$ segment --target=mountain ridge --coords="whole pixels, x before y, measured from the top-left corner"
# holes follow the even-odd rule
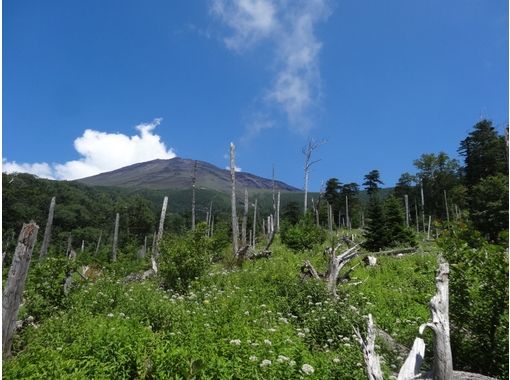
[[[134,164],[111,171],[79,179],[74,181],[93,186],[109,186],[152,189],[156,190],[173,189],[189,189],[192,185],[192,176],[194,163],[197,162],[196,183],[197,188],[216,190],[225,193],[230,191],[230,171],[216,166],[205,161],[195,160],[175,157],[171,159],[158,159]],[[236,185],[239,189],[264,190],[272,190],[274,181],[246,172],[236,172]],[[276,191],[300,192],[301,190],[276,179],[274,183]]]

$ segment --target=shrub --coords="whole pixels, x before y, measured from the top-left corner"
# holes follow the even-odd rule
[[[212,252],[211,247],[211,240],[205,236],[205,230],[203,225],[199,225],[197,229],[188,233],[181,237],[170,236],[163,240],[160,246],[159,273],[164,287],[170,289],[186,289],[191,282],[196,278],[204,274],[208,269],[211,263]]]
[[[309,214],[296,225],[290,225],[286,223],[283,224],[281,230],[281,240],[286,246],[295,251],[304,251],[312,248],[316,245],[321,244],[326,240],[326,234],[324,230],[314,224],[310,215]]]

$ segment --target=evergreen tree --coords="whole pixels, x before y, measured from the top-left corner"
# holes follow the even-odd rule
[[[387,235],[385,225],[385,217],[382,203],[378,196],[373,194],[369,200],[367,212],[367,221],[365,231],[365,235],[366,241],[362,244],[368,251],[377,251],[385,247],[387,243]]]
[[[365,181],[363,185],[367,191],[367,194],[370,196],[375,193],[379,190],[379,185],[385,184],[380,180],[380,174],[378,170],[372,170],[364,177]]]
[[[389,196],[384,202],[385,227],[386,233],[385,240],[387,246],[408,245],[416,246],[416,240],[412,230],[404,226],[404,211],[400,202],[395,196]]]

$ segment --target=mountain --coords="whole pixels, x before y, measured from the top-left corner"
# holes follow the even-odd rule
[[[158,190],[169,189],[190,189],[192,185],[192,176],[195,160],[176,157],[168,160],[159,159],[135,164],[112,171],[77,180],[77,182],[92,186],[110,186],[132,188],[142,188]],[[196,187],[224,192],[230,192],[230,171],[203,161],[197,161],[196,176]],[[236,187],[240,190],[246,188],[253,190],[271,190],[274,181],[244,172],[236,172]],[[277,191],[299,192],[301,190],[280,181],[275,181],[275,187]]]

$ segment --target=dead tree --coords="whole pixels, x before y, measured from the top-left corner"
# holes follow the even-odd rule
[[[427,326],[434,331],[434,357],[431,371],[424,373],[419,372],[425,355],[425,344],[422,338],[416,337],[413,346],[398,374],[398,380],[424,379],[431,380],[464,380],[468,379],[475,380],[490,380],[491,378],[486,376],[459,371],[454,371],[450,344],[449,313],[448,306],[449,300],[448,281],[449,267],[448,263],[440,263],[436,280],[436,294],[432,297],[429,306],[433,320],[420,326],[419,331],[421,336]],[[382,373],[380,369],[379,359],[375,351],[374,341],[376,330],[373,325],[372,316],[369,315],[367,340],[362,339],[358,329],[354,329],[361,345],[369,378],[382,380]]]
[[[248,191],[249,190],[245,189],[244,196],[244,206],[242,222],[241,229],[241,245],[244,246],[248,245],[247,240],[247,230],[248,210],[249,205],[248,200]]]
[[[80,248],[80,253],[83,253],[84,251],[84,243],[85,245],[84,240],[82,240],[81,249]]]
[[[72,249],[72,234],[70,233],[68,237],[68,239],[66,251],[66,257],[68,257],[69,256]]]
[[[304,265],[301,268],[301,278],[304,279],[308,277],[326,281],[327,287],[333,298],[337,298],[336,288],[340,271],[350,260],[357,256],[359,248],[359,244],[357,244],[338,255],[337,252],[343,243],[341,242],[332,247],[330,247],[325,250],[324,254],[328,256],[328,268],[325,274],[320,274],[309,261],[305,261]]]
[[[191,219],[192,227],[192,231],[195,231],[195,196],[196,180],[196,176],[197,162],[195,159],[193,167],[192,180],[192,221]]]
[[[256,226],[257,218],[256,220],[257,214],[257,199],[255,199],[254,207],[253,220],[253,235],[252,233],[253,238],[252,242],[252,246],[255,247],[256,243]]]
[[[153,254],[156,259],[159,255],[159,244],[162,238],[164,229],[164,225],[167,209],[168,202],[168,198],[169,197],[165,196],[163,202],[160,218],[160,221],[158,231],[156,238],[155,244],[153,248]]]
[[[276,216],[276,222],[275,229],[277,233],[279,231],[280,223],[280,192],[278,192],[277,195],[277,199]]]
[[[118,239],[119,219],[119,213],[116,213],[114,229],[113,246],[112,245],[111,261],[114,262],[115,262],[117,258],[117,249]]]
[[[313,151],[318,148],[326,142],[325,140],[317,141],[310,139],[305,147],[302,148],[302,152],[305,156],[304,167],[304,212],[306,215],[307,207],[308,183],[309,177],[310,167],[314,164],[320,161],[320,159],[312,161],[311,159]]]
[[[409,228],[409,205],[408,196],[409,195],[405,194],[404,199],[405,203],[406,217],[406,227]]]
[[[16,326],[16,322],[20,305],[22,300],[23,293],[33,250],[39,228],[33,221],[28,224],[24,224],[18,239],[18,243],[16,248],[4,290],[2,305],[3,311],[2,330],[3,357],[10,356],[13,337]]]
[[[47,252],[49,244],[51,237],[51,232],[54,214],[54,211],[56,203],[56,197],[54,196],[51,200],[50,205],[47,222],[46,224],[44,236],[40,251],[39,257],[40,259],[44,258],[47,254]]]
[[[423,231],[425,234],[425,206],[424,195],[423,184],[422,182],[420,186],[421,198],[421,207],[422,219]]]
[[[230,163],[231,185],[231,213],[232,233],[232,237],[233,251],[234,257],[238,257],[239,246],[238,237],[239,233],[238,228],[238,223],[236,207],[236,200],[235,177],[235,146],[231,141],[230,146]]]
[[[101,242],[102,235],[102,231],[101,231],[97,242],[96,249],[94,255],[94,256],[98,256],[96,255],[98,254]]]
[[[444,198],[445,206],[447,221],[448,225],[450,223],[449,210],[448,205],[447,194],[445,189],[444,191]]]

